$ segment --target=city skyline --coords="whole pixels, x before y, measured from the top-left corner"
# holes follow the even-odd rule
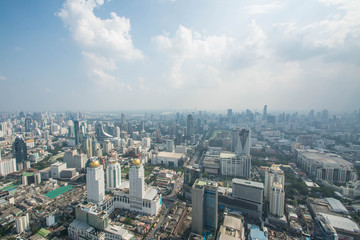
[[[360,3],[356,1],[293,1],[289,2],[271,1],[210,1],[153,0],[149,1],[84,1],[68,0],[55,2],[1,1],[0,6],[0,55],[0,87],[2,91],[0,99],[2,111],[129,111],[173,109],[256,109],[260,112],[266,103],[270,108],[269,112],[294,110],[307,112],[312,109],[327,109],[332,112],[352,112],[359,109],[358,103],[360,86],[359,78],[360,14]]]

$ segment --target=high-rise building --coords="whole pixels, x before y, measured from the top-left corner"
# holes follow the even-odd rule
[[[267,120],[267,105],[264,105],[263,112],[263,120]]]
[[[75,120],[74,123],[74,127],[75,141],[76,147],[80,142],[80,138],[79,134],[80,128],[80,124],[78,120]]]
[[[106,169],[106,184],[107,188],[112,189],[118,189],[121,184],[121,167],[119,163],[116,159],[110,159]]]
[[[20,136],[20,135],[16,137],[14,142],[13,145],[13,153],[16,159],[16,163],[19,164],[21,164],[26,161],[27,157],[27,149],[26,144],[22,136]]]
[[[87,193],[87,198],[89,202],[99,203],[102,202],[105,196],[105,188],[104,173],[102,165],[100,165],[99,161],[95,160],[96,161],[92,161],[87,169],[86,177]]]
[[[174,150],[174,141],[172,140],[167,140],[166,143],[166,151],[169,152],[173,152]]]
[[[64,156],[63,161],[67,164],[67,168],[75,168],[79,171],[85,168],[85,166],[87,159],[87,155],[83,154],[78,154],[76,149],[72,150],[71,150],[64,153]]]
[[[145,177],[144,173],[144,169],[139,159],[137,159],[132,161],[132,166],[130,167],[129,176],[129,180],[130,196],[133,200],[137,199],[139,200],[139,204],[141,204],[142,204],[142,199],[144,198],[145,189],[144,178]],[[137,201],[134,201],[133,204],[136,205]],[[140,205],[140,210],[142,207],[142,205]]]
[[[232,131],[232,152],[235,152],[238,156],[241,155],[250,155],[251,139],[251,130],[236,128],[235,127]]]
[[[274,182],[271,188],[270,197],[269,208],[270,206],[270,213],[275,216],[278,217],[283,217],[284,213],[285,195],[284,187],[281,183],[277,182]]]
[[[216,231],[218,222],[218,186],[217,182],[210,181],[206,180],[202,180],[198,179],[194,184],[192,190],[192,232],[197,234],[202,235],[205,229],[208,230]]]
[[[1,160],[1,151],[0,154],[0,176],[5,176],[10,173],[18,171],[17,170],[16,166],[16,162],[15,158],[7,159],[5,159]]]
[[[249,155],[241,155],[237,156],[233,153],[223,152],[224,153],[220,153],[220,158],[221,174],[226,176],[230,176],[239,177],[249,178],[251,174],[251,156]]]
[[[114,137],[120,138],[120,129],[118,126],[114,128]]]
[[[283,170],[280,169],[280,165],[274,164],[272,166],[268,168],[265,172],[264,196],[266,201],[270,202],[270,193],[274,182],[277,182],[284,186],[285,180],[285,176]]]
[[[232,117],[233,113],[232,114],[232,109],[228,109],[227,112],[227,116],[230,123],[232,121]]]
[[[86,153],[88,158],[91,158],[93,156],[92,145],[92,138],[88,135],[83,138],[82,143],[83,152]]]
[[[17,217],[15,222],[16,224],[16,231],[17,233],[21,233],[27,230],[29,230],[29,216],[27,212],[25,215]]]
[[[32,119],[30,117],[26,117],[28,118],[25,118],[25,132],[31,132],[31,125]]]
[[[191,114],[190,113],[187,117],[187,138],[189,141],[191,137],[194,133],[194,120]]]

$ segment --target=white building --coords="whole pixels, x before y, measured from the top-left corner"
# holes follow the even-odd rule
[[[167,140],[166,143],[166,151],[169,152],[173,152],[174,150],[174,141],[172,140]]]
[[[152,160],[152,164],[163,164],[167,166],[176,167],[178,167],[179,166],[179,162],[184,156],[185,155],[180,153],[166,152],[159,152]]]
[[[274,164],[272,166],[265,171],[265,183],[264,192],[265,200],[269,202],[270,202],[270,193],[274,182],[279,182],[283,187],[285,183],[285,176],[283,170],[280,169],[280,165]]]
[[[14,158],[10,158],[12,159],[6,159],[0,160],[0,176],[5,176],[10,173],[15,172],[17,171],[16,164],[16,159]]]
[[[316,177],[317,180],[325,180],[331,182],[345,183],[349,181],[355,181],[357,178],[356,172],[353,168],[353,164],[345,160],[338,155],[329,153],[323,153],[316,150],[308,149],[307,150],[297,149],[298,158],[297,156],[298,166],[311,176]]]
[[[241,177],[249,178],[250,177],[251,169],[251,159],[250,155],[237,155],[233,153],[229,152],[222,152],[221,151],[220,156],[221,174],[224,175],[228,176]]]
[[[15,222],[16,224],[16,231],[17,233],[21,233],[25,231],[29,230],[29,216],[27,212],[24,216],[17,217]]]
[[[138,199],[141,204],[142,204],[142,200],[144,196],[144,190],[145,186],[144,177],[145,177],[144,173],[144,169],[139,159],[136,160],[134,160],[129,172],[129,180],[130,186],[129,184],[130,190],[130,198],[133,198],[134,201],[137,202]]]
[[[284,213],[285,196],[284,185],[278,182],[274,182],[271,188],[270,196],[270,200],[269,204],[270,208],[270,213],[275,216],[278,217],[283,217]]]
[[[75,168],[79,171],[85,168],[85,166],[87,159],[87,155],[85,154],[78,154],[76,149],[75,149],[73,150],[72,150],[65,152],[63,161],[66,163],[68,168]]]
[[[46,225],[49,226],[53,226],[55,223],[55,219],[54,215],[51,214],[51,215],[46,216]]]
[[[104,199],[105,195],[105,186],[103,166],[101,165],[100,165],[99,161],[96,160],[91,162],[89,168],[88,166],[86,176],[87,194],[87,198],[89,202],[97,203],[101,203]]]
[[[105,141],[104,139],[103,146],[103,154],[106,155],[110,153],[113,148],[114,150],[114,145],[109,141],[111,140],[106,139]]]
[[[116,159],[110,159],[107,166],[106,171],[106,184],[107,188],[112,189],[116,189],[120,187],[121,183],[121,167],[119,163]]]
[[[149,148],[150,150],[151,144],[151,139],[148,137],[144,137],[146,138],[142,138],[142,149],[146,150],[146,152]]]
[[[64,162],[57,162],[53,164],[50,167],[50,177],[56,179],[60,178],[61,176],[60,177],[61,171],[62,171],[66,169],[67,169],[67,164]]]
[[[234,128],[232,131],[232,152],[234,152],[238,155],[250,155],[251,139],[251,131],[246,129]]]

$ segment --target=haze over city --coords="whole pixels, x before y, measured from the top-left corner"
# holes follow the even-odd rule
[[[261,111],[266,103],[272,111],[289,110],[308,111],[312,109],[342,112],[358,110],[359,105],[360,77],[360,2],[331,0],[309,1],[185,1],[177,0],[125,1],[0,1],[0,107],[1,111],[100,111],[198,109],[217,110],[229,108],[241,110],[249,109]]]

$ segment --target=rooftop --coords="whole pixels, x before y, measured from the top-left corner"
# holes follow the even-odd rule
[[[69,185],[65,186],[63,186],[49,192],[44,195],[47,196],[51,199],[52,199],[72,189],[73,189],[73,187]]]
[[[325,153],[317,151],[318,150],[309,149],[305,150],[300,149],[296,150],[302,155],[307,158],[313,161],[314,161],[327,165],[340,165],[348,167],[352,168],[351,167],[353,166],[352,163],[348,162],[338,155],[329,153]]]
[[[236,154],[232,152],[221,152],[220,154],[220,158],[232,158],[236,157]]]
[[[251,186],[258,188],[262,188],[262,189],[264,188],[264,184],[260,182],[258,182],[246,180],[234,178],[233,181],[232,179],[233,184],[237,184]]]
[[[356,232],[359,233],[360,231],[360,230],[358,226],[355,222],[350,219],[333,215],[331,214],[322,213],[319,215],[321,215],[327,219],[332,226],[336,229],[352,232]]]
[[[349,214],[349,212],[348,211],[340,201],[334,198],[326,198],[326,200],[329,204],[330,209],[331,211],[340,213]]]
[[[179,159],[184,156],[184,154],[172,152],[159,152],[157,156],[160,157],[166,157],[177,158]]]

